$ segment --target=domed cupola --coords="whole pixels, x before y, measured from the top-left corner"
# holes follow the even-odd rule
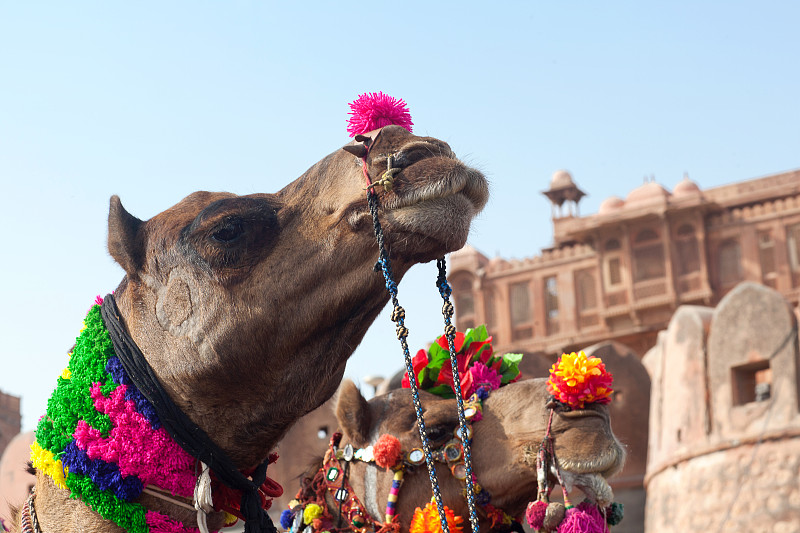
[[[579,216],[579,210],[578,205],[581,198],[586,195],[575,183],[570,173],[565,170],[558,170],[552,175],[549,190],[542,192],[550,200],[553,210],[553,218],[560,218],[563,216]],[[561,211],[562,207],[566,201],[568,209],[566,213]],[[574,214],[572,208],[574,205]]]
[[[700,193],[700,189],[698,185],[693,181],[689,179],[688,174],[685,173],[683,179],[674,187],[673,192],[673,197],[679,197],[693,195]]]
[[[610,196],[604,200],[600,205],[598,210],[598,214],[605,215],[617,211],[621,209],[625,206],[625,201],[621,198],[617,196]]]
[[[670,196],[670,192],[662,186],[654,181],[648,181],[630,192],[626,198],[625,202],[626,206],[630,207],[666,201]]]

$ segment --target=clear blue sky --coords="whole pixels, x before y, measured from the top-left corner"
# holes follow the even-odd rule
[[[703,188],[800,168],[800,31],[800,3],[763,1],[592,2],[316,2],[194,1],[0,2],[0,222],[4,231],[0,261],[0,390],[23,397],[23,429],[33,429],[94,295],[113,290],[123,275],[105,251],[107,198],[118,193],[131,213],[147,219],[196,190],[229,190],[240,194],[277,191],[322,157],[346,143],[347,103],[363,92],[380,90],[408,101],[417,132],[443,138],[462,158],[486,172],[492,183],[492,199],[474,227],[470,243],[489,256],[522,257],[534,255],[551,241],[550,208],[542,194],[553,172],[566,167],[589,196],[582,203],[582,213],[592,213],[609,194],[624,196],[647,176],[672,189],[686,171]],[[435,265],[418,266],[400,286],[400,301],[408,310],[411,348],[422,347],[440,333],[440,301],[434,285]],[[402,366],[402,356],[386,313],[375,323],[348,366],[349,377],[392,373]]]

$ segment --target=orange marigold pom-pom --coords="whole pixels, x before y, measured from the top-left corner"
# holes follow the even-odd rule
[[[424,509],[416,508],[410,526],[410,533],[441,533],[443,532],[437,507],[433,501],[427,503]],[[444,507],[447,523],[450,531],[460,533],[463,531],[463,518],[454,514],[455,513],[446,506]]]
[[[382,468],[392,468],[397,464],[401,456],[401,443],[395,436],[388,434],[382,434],[373,446],[373,456],[376,464]]]
[[[579,353],[563,354],[551,368],[550,377],[547,384],[548,390],[557,400],[574,408],[582,409],[587,403],[609,403],[612,391],[613,376],[606,369],[600,358],[586,356],[581,350]]]

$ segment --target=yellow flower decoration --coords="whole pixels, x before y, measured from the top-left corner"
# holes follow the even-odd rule
[[[581,351],[577,353],[562,354],[557,363],[551,367],[550,376],[547,384],[548,390],[557,400],[574,408],[582,409],[588,403],[609,403],[612,390],[611,385],[614,377],[606,370],[601,358],[588,357]]]
[[[437,507],[433,500],[426,505],[424,509],[416,508],[410,526],[410,533],[442,533],[443,531]],[[463,529],[463,518],[455,515],[452,510],[446,506],[444,507],[447,523],[450,531],[453,532],[461,533]]]

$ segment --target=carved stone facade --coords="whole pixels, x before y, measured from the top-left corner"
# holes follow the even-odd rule
[[[619,382],[618,408],[633,397],[650,398],[650,413],[612,412],[612,425],[632,449],[631,462],[612,486],[626,501],[625,530],[642,532],[647,515],[647,531],[688,531],[716,529],[718,523],[755,531],[795,531],[800,518],[794,502],[799,499],[796,432],[797,380],[795,373],[780,394],[796,394],[771,412],[777,417],[763,444],[755,428],[766,418],[763,400],[770,398],[771,368],[751,350],[718,347],[706,338],[714,307],[741,282],[754,282],[774,289],[786,312],[800,301],[800,170],[704,190],[685,177],[671,192],[652,180],[633,190],[625,199],[614,197],[604,200],[596,214],[580,217],[576,208],[582,194],[560,194],[575,182],[563,171],[557,172],[546,196],[552,200],[572,200],[576,207],[565,212],[557,201],[553,205],[554,245],[537,256],[522,260],[490,259],[469,246],[451,255],[450,276],[459,331],[485,322],[499,352],[524,352],[552,362],[559,353],[583,349],[592,354],[597,343],[613,341],[621,354],[627,346],[637,356],[608,363],[612,372],[641,372],[641,358],[649,351],[647,368],[654,385],[643,379],[632,388]],[[767,486],[775,489],[771,504],[744,498],[731,510],[735,518],[726,517],[729,502],[738,500],[732,490],[745,482],[745,476],[755,476],[747,493],[767,494]],[[753,313],[740,309],[742,324],[718,328],[717,345],[742,336],[722,333],[738,327],[755,338],[768,329],[745,328],[748,320],[757,321]],[[632,427],[649,427],[649,435],[621,435]],[[693,357],[672,357],[678,347]],[[670,371],[658,372],[654,360]],[[765,343],[777,340],[765,333]],[[778,478],[794,480],[778,484]],[[765,504],[771,512],[760,513]]]
[[[572,351],[600,341],[615,340],[632,348],[641,356],[655,344],[657,332],[665,328],[677,306],[687,304],[714,305],[740,281],[754,281],[775,288],[795,306],[800,298],[800,170],[704,190],[686,177],[670,191],[651,181],[631,191],[625,199],[613,197],[604,200],[596,214],[580,217],[571,210],[561,217],[561,203],[571,200],[577,205],[582,193],[563,170],[553,177],[556,196],[551,189],[545,193],[554,203],[554,245],[533,257],[521,260],[490,259],[469,246],[451,255],[450,276],[456,308],[456,323],[459,331],[485,322],[494,336],[496,350],[555,353]],[[571,183],[577,192],[564,196]]]

